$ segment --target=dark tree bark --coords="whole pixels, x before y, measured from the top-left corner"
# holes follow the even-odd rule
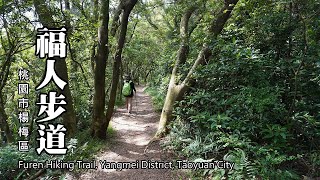
[[[2,65],[0,77],[0,131],[2,131],[3,130],[6,136],[6,139],[8,143],[12,143],[14,139],[13,138],[12,132],[9,127],[9,125],[7,121],[8,117],[5,111],[5,106],[4,108],[5,103],[3,99],[3,94],[2,92],[5,85],[6,84],[9,73],[9,71],[11,64],[11,57],[10,53],[8,53],[6,59],[6,60]]]
[[[97,43],[96,40],[96,35],[92,34],[94,35],[92,35],[93,43],[91,51],[91,66],[92,72],[95,72],[95,66],[96,50]],[[97,23],[99,19],[99,2],[98,0],[94,0],[94,6],[93,11],[94,19],[92,20],[93,24],[97,24]]]
[[[112,116],[114,109],[114,103],[115,105],[117,87],[119,80],[120,69],[122,58],[122,51],[124,46],[127,30],[127,28],[129,16],[133,8],[137,2],[137,0],[129,0],[122,2],[123,4],[123,13],[121,19],[120,31],[118,40],[117,47],[114,58],[113,70],[112,83],[109,101],[108,103],[108,107],[106,115],[106,120],[107,126],[108,126]]]
[[[1,126],[0,130],[0,134],[2,130],[6,136],[6,140],[4,137],[2,137],[2,140],[0,138],[1,142],[3,140],[5,140],[9,143],[12,143],[14,140],[12,133],[12,132],[9,127],[9,124],[7,122],[8,117],[5,111],[4,110],[4,105],[2,93],[0,93],[0,128]]]
[[[58,89],[59,93],[63,93],[66,98],[67,105],[65,105],[66,112],[62,114],[63,122],[67,130],[67,136],[69,137],[75,134],[76,130],[76,117],[75,112],[73,106],[73,100],[70,89],[68,81],[67,65],[66,64],[65,59],[59,58],[54,58],[56,61],[55,66],[56,74],[63,80],[68,83],[67,84],[63,90]],[[45,0],[33,0],[34,6],[39,18],[39,20],[43,26],[45,26],[49,28],[53,28],[59,26],[52,18],[52,14],[46,4]]]
[[[102,4],[100,12],[101,13],[100,17],[101,25],[99,29],[97,52],[95,57],[94,80],[94,88],[93,111],[93,116],[91,128],[91,134],[93,137],[97,137],[101,139],[106,139],[106,134],[107,124],[105,120],[105,75],[106,63],[108,56],[109,52],[108,43],[108,34],[109,12],[109,1],[101,1]]]
[[[114,37],[116,33],[118,28],[120,25],[120,21],[119,19],[122,12],[123,8],[124,5],[122,1],[121,0],[114,13],[114,15],[112,20],[112,24],[110,30],[110,34],[113,38]]]
[[[4,43],[2,37],[1,40],[1,47],[6,54],[5,53],[5,58],[3,62],[3,64],[1,64],[0,77],[0,131],[2,131],[3,129],[5,136],[6,134],[6,139],[5,139],[8,143],[12,143],[14,141],[13,134],[11,130],[7,121],[8,117],[5,111],[5,101],[3,95],[3,90],[7,82],[10,70],[10,69],[13,59],[14,54],[15,54],[24,50],[19,48],[22,47],[18,44],[20,44],[19,38],[16,39],[16,37],[13,38],[9,32],[8,28],[8,24],[5,18],[3,17],[4,26],[2,27],[5,29],[7,40],[8,38],[8,44]]]

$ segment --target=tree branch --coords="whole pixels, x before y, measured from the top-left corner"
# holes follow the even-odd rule
[[[188,28],[189,20],[192,14],[195,10],[195,7],[190,7],[192,8],[187,9],[181,18],[180,25],[180,35],[181,43],[180,47],[178,51],[177,59],[172,71],[172,74],[175,76],[178,70],[180,64],[184,64],[186,62],[187,56],[189,52],[189,37]]]
[[[216,19],[217,20],[212,21],[212,24],[209,30],[209,31],[215,38],[221,32],[225,24],[229,18],[232,11],[238,1],[239,0],[226,0],[225,3],[224,7],[221,9]],[[207,44],[203,44],[203,47],[199,53],[197,58],[192,67],[189,71],[187,75],[183,81],[181,85],[184,87],[189,85],[192,78],[192,74],[195,72],[196,68],[199,64],[203,64],[211,55],[212,54],[210,49],[209,49]]]
[[[136,21],[133,27],[133,30],[131,34],[129,40],[128,38],[127,44],[129,44],[132,39],[136,29],[136,27],[139,21]]]
[[[205,44],[204,44],[200,52],[199,53],[197,58],[192,67],[189,71],[187,75],[182,83],[182,86],[187,86],[189,85],[192,78],[192,76],[199,64],[201,64],[211,56],[211,52],[207,45]]]
[[[68,43],[67,44],[70,52],[71,60],[77,64],[78,64],[82,72],[83,77],[88,87],[90,88],[90,86],[87,78],[86,78],[84,70],[82,64],[78,62],[74,59],[73,51],[72,51],[71,47],[68,36],[67,39]]]
[[[149,15],[145,15],[145,17],[147,21],[150,25],[150,26],[156,30],[158,30],[159,29],[157,25],[153,23],[150,16]]]
[[[214,36],[217,36],[222,30],[224,26],[224,25],[229,18],[232,11],[236,4],[237,4],[238,0],[225,0],[225,4],[223,8],[222,8],[218,14],[217,18],[216,19],[212,24],[209,30]]]
[[[123,8],[123,4],[121,0],[117,8],[116,9],[115,13],[113,17],[112,23],[110,31],[110,34],[113,38],[115,35],[117,30],[120,25],[120,20],[119,22],[120,13],[121,15]]]

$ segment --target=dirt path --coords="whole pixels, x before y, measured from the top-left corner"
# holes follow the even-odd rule
[[[169,179],[181,179],[178,171],[167,169],[126,169],[119,171],[112,169],[102,169],[99,163],[99,160],[105,160],[109,162],[134,162],[138,160],[170,161],[170,157],[166,153],[162,152],[158,143],[152,143],[144,154],[144,151],[146,146],[152,138],[157,129],[159,117],[159,114],[155,113],[153,109],[150,97],[143,92],[143,87],[137,87],[137,94],[133,102],[133,110],[131,114],[126,113],[125,107],[118,108],[115,113],[111,123],[112,127],[116,130],[116,134],[111,143],[110,148],[96,156],[98,168],[97,170],[89,170],[77,177],[69,178],[67,179],[130,179],[137,180],[144,179],[153,180],[162,179],[160,180]]]

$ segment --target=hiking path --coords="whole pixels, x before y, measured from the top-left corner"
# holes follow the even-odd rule
[[[155,180],[159,179],[163,180],[170,179],[184,179],[181,171],[168,169],[124,169],[120,171],[119,170],[102,168],[98,160],[105,160],[109,162],[132,162],[144,160],[161,161],[171,161],[172,154],[162,151],[158,141],[149,145],[146,150],[146,147],[154,135],[157,129],[159,120],[159,113],[156,113],[153,108],[150,96],[144,93],[144,87],[140,86],[136,87],[137,92],[133,99],[132,106],[133,104],[132,113],[128,114],[125,106],[116,109],[111,122],[111,126],[116,132],[112,139],[109,139],[110,145],[100,153],[96,155],[96,160],[98,167],[97,169],[87,170],[79,174],[68,174],[66,179],[84,179],[82,180],[93,179],[109,180],[118,179],[130,179],[137,180],[146,179]]]

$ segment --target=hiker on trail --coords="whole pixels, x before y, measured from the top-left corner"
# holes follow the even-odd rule
[[[135,86],[130,76],[126,76],[125,78],[124,85],[122,90],[122,94],[126,97],[126,104],[127,112],[130,113],[131,113],[132,107],[132,98],[134,95],[133,90],[134,90],[136,94],[136,91]]]

